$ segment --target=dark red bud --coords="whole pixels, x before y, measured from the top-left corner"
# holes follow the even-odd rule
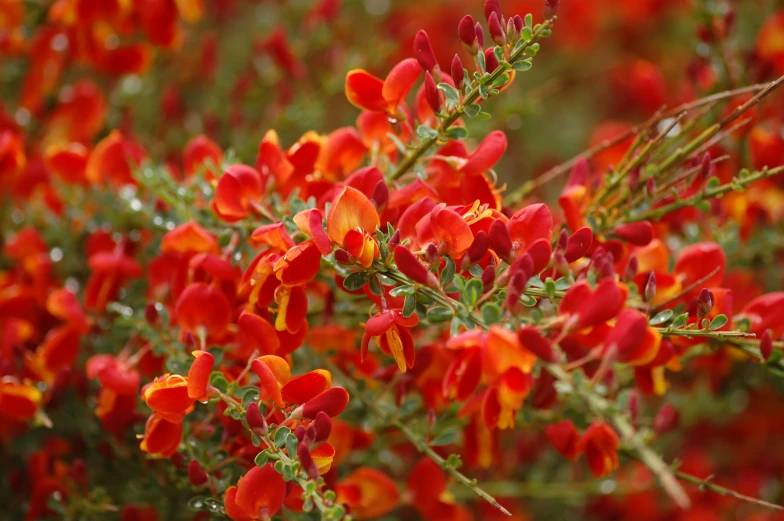
[[[389,190],[385,181],[380,180],[376,185],[371,199],[377,209],[379,210],[383,209],[386,205],[388,201],[389,197]]]
[[[435,411],[431,407],[428,411],[427,416],[427,420],[428,430],[432,431],[435,426],[437,422],[437,417]]]
[[[297,457],[302,468],[312,480],[318,479],[319,475],[318,469],[313,460],[308,447],[305,443],[300,443],[297,448]]]
[[[490,21],[492,14],[496,15],[499,21],[503,19],[499,0],[485,0],[484,5],[484,13],[486,20]]]
[[[485,58],[486,72],[491,73],[500,65],[498,60],[495,55],[494,51],[495,50],[491,47],[485,50]]]
[[[565,227],[561,229],[556,245],[556,251],[562,252],[566,249],[568,242],[569,235]]]
[[[628,410],[632,420],[632,422],[636,422],[639,415],[640,410],[640,406],[639,402],[640,400],[639,393],[635,390],[631,390],[628,401]]]
[[[643,295],[645,302],[650,302],[654,299],[656,292],[656,278],[655,274],[652,270],[646,278],[645,282],[644,287]]]
[[[458,24],[458,34],[459,38],[468,51],[474,54],[478,51],[478,47],[476,42],[477,38],[474,20],[470,15],[465,15]]]
[[[521,31],[524,25],[524,22],[522,17],[518,14],[519,15],[515,15],[512,19],[515,29],[518,35]]]
[[[697,298],[697,314],[698,318],[703,318],[708,316],[713,308],[714,304],[714,295],[709,289],[703,288],[699,294]]]
[[[582,186],[586,185],[589,172],[589,167],[587,159],[581,156],[574,165],[571,171],[567,182],[567,186]]]
[[[414,55],[423,71],[432,72],[437,65],[437,61],[427,34],[424,30],[420,30],[416,35],[414,41]]]
[[[621,225],[614,230],[614,234],[620,238],[634,245],[640,246],[644,246],[650,243],[654,237],[654,232],[652,224],[648,221],[640,221]]]
[[[394,258],[396,266],[402,273],[415,282],[431,287],[439,287],[438,281],[434,274],[427,269],[416,257],[416,256],[403,246],[397,246],[394,250]]]
[[[399,229],[394,231],[394,232],[391,236],[388,243],[388,247],[393,248],[399,245],[400,243],[400,231]]]
[[[700,177],[705,180],[712,176],[714,172],[714,166],[711,160],[711,156],[709,152],[705,152],[702,158],[700,169]]]
[[[495,281],[496,271],[494,266],[487,266],[483,272],[481,278],[483,285],[483,290],[486,291],[491,288]]]
[[[354,260],[347,250],[339,248],[335,252],[335,257],[337,262],[342,265],[350,265],[354,263]]]
[[[543,361],[547,363],[559,363],[559,358],[552,345],[536,328],[530,327],[523,327],[518,332],[518,337],[523,347],[535,355]]]
[[[552,253],[552,249],[549,240],[541,238],[535,241],[529,245],[525,252],[532,260],[532,266],[530,273],[532,276],[539,273],[545,269],[549,263]]]
[[[197,460],[192,460],[189,465],[188,470],[188,478],[192,485],[198,487],[204,485],[210,479],[207,473]]]
[[[639,186],[640,178],[640,168],[634,168],[629,172],[628,177],[628,183],[629,189],[633,192],[637,191]]]
[[[159,317],[159,315],[154,303],[150,302],[145,305],[145,317],[146,321],[150,324],[154,324]]]
[[[476,23],[475,27],[476,41],[478,45],[478,49],[483,49],[484,47],[484,30],[480,23]]]
[[[492,223],[488,230],[490,248],[503,259],[508,261],[513,246],[505,223],[499,219]]]
[[[772,354],[773,350],[773,344],[771,335],[769,330],[765,330],[760,339],[760,345],[759,349],[763,360],[767,362]]]
[[[441,103],[439,91],[433,78],[429,71],[425,73],[424,88],[425,98],[434,113],[438,114],[441,110]]]
[[[552,18],[556,15],[560,2],[560,0],[545,0],[545,3],[543,13],[544,20],[548,20]]]
[[[463,88],[464,80],[464,68],[461,60],[456,53],[451,63],[450,73],[453,80],[457,89],[460,90]]]
[[[472,265],[482,259],[488,250],[489,246],[489,239],[484,231],[480,230],[476,235],[471,245],[464,255],[461,266],[463,270],[467,269]]]
[[[268,433],[268,425],[258,406],[255,402],[251,402],[246,409],[246,420],[252,432],[259,436],[266,436]]]
[[[303,442],[305,440],[306,434],[306,430],[304,426],[303,425],[299,425],[293,432],[293,433],[298,440],[299,442]]]
[[[654,178],[653,177],[649,177],[646,182],[646,192],[649,198],[653,198],[656,193],[656,183]]]
[[[506,41],[506,37],[504,29],[498,16],[495,12],[491,12],[488,21],[488,27],[490,35],[492,39],[496,44],[501,46],[505,45]]]
[[[326,441],[329,437],[331,433],[332,425],[331,419],[327,413],[319,412],[316,416],[314,423],[315,431],[314,443],[320,443]]]
[[[654,429],[657,433],[662,434],[667,433],[677,427],[679,419],[679,415],[676,409],[671,404],[667,404],[661,408],[654,419],[653,424]]]
[[[634,279],[637,274],[639,267],[639,262],[636,256],[632,256],[629,260],[627,267],[624,273],[624,281],[630,282]]]

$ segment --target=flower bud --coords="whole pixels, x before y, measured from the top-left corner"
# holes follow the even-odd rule
[[[762,357],[763,361],[767,362],[772,354],[773,348],[773,344],[770,331],[767,328],[760,338],[760,353]]]
[[[474,21],[470,15],[465,15],[458,24],[458,36],[468,52],[474,54],[478,51],[477,36]]]
[[[518,332],[518,337],[523,347],[527,350],[534,354],[544,362],[549,363],[559,363],[559,358],[552,345],[536,328],[530,327],[523,327]]]
[[[565,257],[563,253],[559,252],[555,252],[553,256],[553,262],[555,270],[559,273],[565,276],[569,273],[569,264]]]
[[[188,476],[189,480],[193,486],[199,487],[207,483],[209,477],[207,473],[197,460],[192,460],[189,465],[188,470]]]
[[[306,430],[304,426],[300,425],[295,428],[293,432],[293,433],[298,440],[299,442],[303,442],[305,440],[306,434]]]
[[[402,273],[415,282],[434,288],[439,287],[439,283],[434,274],[430,271],[404,246],[397,246],[394,250],[394,258],[396,266]]]
[[[491,225],[488,230],[489,242],[490,248],[503,259],[508,262],[512,251],[512,243],[505,223],[499,219],[496,219]]]
[[[500,23],[503,19],[499,0],[485,0],[484,5],[484,15],[489,24],[492,15],[495,14]]]
[[[268,435],[268,425],[258,406],[255,402],[251,402],[248,406],[246,412],[246,420],[252,432],[257,435],[262,437]]]
[[[342,265],[350,265],[354,263],[354,260],[347,250],[341,248],[335,249],[335,257],[337,262]]]
[[[308,448],[305,443],[300,443],[297,448],[297,457],[303,470],[307,473],[310,479],[318,479],[319,475],[318,467],[315,464]]]
[[[371,199],[375,206],[377,210],[383,209],[386,205],[388,201],[389,197],[389,190],[386,183],[381,179],[376,185],[373,192]]]
[[[564,226],[560,231],[558,239],[556,243],[556,251],[562,252],[566,249],[568,242],[569,235],[567,230]]]
[[[497,45],[501,46],[505,45],[506,41],[506,37],[504,29],[499,18],[495,12],[491,12],[488,21],[488,27],[490,35],[493,40]]]
[[[148,302],[145,307],[145,313],[144,311],[146,321],[150,324],[154,324],[158,319],[159,315],[154,303]]]
[[[700,175],[701,179],[706,180],[714,174],[715,168],[711,160],[710,152],[706,151],[702,158],[700,168]]]
[[[424,88],[425,98],[433,112],[437,114],[441,111],[441,101],[439,92],[435,82],[430,72],[425,72]],[[379,182],[383,184],[383,181]]]
[[[475,28],[476,39],[478,46],[478,50],[484,48],[484,30],[480,23],[476,23]]]
[[[432,431],[436,425],[437,421],[437,417],[435,412],[434,409],[430,408],[427,413],[427,421],[428,431]]]
[[[639,267],[639,262],[637,256],[632,256],[629,260],[626,269],[624,273],[624,281],[629,282],[633,281],[633,280],[637,274]]]
[[[566,458],[573,461],[577,459],[580,455],[579,444],[579,433],[571,420],[563,420],[559,422],[551,425],[545,428],[545,433],[548,439],[555,448]]]
[[[519,38],[520,31],[521,32],[524,25],[524,22],[522,17],[518,14],[512,18],[512,19],[518,38]]]
[[[489,240],[486,234],[483,230],[477,232],[471,245],[466,252],[461,263],[461,267],[464,271],[483,258],[489,247]]]
[[[400,230],[398,229],[394,231],[394,232],[391,236],[387,245],[388,245],[389,248],[393,248],[399,245],[400,245]]]
[[[639,186],[640,178],[640,171],[639,167],[631,170],[628,175],[628,187],[631,192],[636,192]]]
[[[437,61],[427,34],[423,29],[417,32],[414,41],[414,55],[420,66],[425,72],[432,72],[434,68],[438,65]]]
[[[593,235],[592,230],[588,227],[582,227],[573,233],[568,239],[565,250],[564,255],[568,263],[573,262],[583,257],[590,248],[593,242]]]
[[[556,15],[560,2],[560,0],[545,0],[545,3],[543,13],[544,20],[548,20],[552,18]]]
[[[641,246],[645,246],[653,240],[654,232],[652,224],[648,221],[640,221],[622,225],[616,228],[613,233],[622,239],[634,245]]]
[[[488,266],[484,270],[481,278],[483,285],[483,290],[488,291],[492,286],[495,281],[496,273],[495,266]]]
[[[697,316],[701,319],[708,316],[713,308],[715,302],[713,293],[709,290],[704,287],[699,294],[696,301],[697,310]]]
[[[463,89],[464,79],[464,68],[461,60],[456,53],[451,63],[450,74],[455,84],[455,87],[459,90]]]
[[[656,183],[654,177],[653,178],[652,176],[647,179],[646,184],[646,193],[649,198],[653,198],[655,196],[656,192]]]
[[[646,278],[645,282],[644,287],[643,295],[645,302],[650,302],[654,299],[656,292],[656,278],[655,274],[652,270]]]
[[[486,72],[491,73],[497,69],[500,65],[492,47],[485,50],[485,58]]]
[[[667,404],[661,408],[654,419],[653,426],[655,431],[660,434],[664,434],[674,429],[677,425],[679,421],[679,415],[676,409],[671,404]]]
[[[318,443],[325,442],[329,437],[331,433],[332,425],[329,415],[324,412],[319,412],[316,416],[314,423],[315,431],[314,443]]]
[[[639,394],[636,389],[635,389],[630,392],[628,402],[628,409],[632,422],[636,422],[637,418],[639,417],[640,407],[639,401],[640,399]]]

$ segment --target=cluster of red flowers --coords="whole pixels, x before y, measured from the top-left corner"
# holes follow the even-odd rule
[[[441,30],[415,32],[411,50],[381,78],[363,69],[345,71],[345,98],[361,111],[353,124],[323,134],[310,130],[288,145],[271,129],[260,140],[255,162],[243,163],[213,135],[199,134],[176,155],[159,158],[124,128],[104,132],[112,100],[93,80],[79,79],[51,98],[68,72],[80,65],[110,77],[146,73],[155,49],[172,50],[183,44],[182,22],[195,23],[209,7],[192,0],[109,2],[59,0],[44,10],[46,22],[28,39],[21,4],[11,0],[0,18],[0,49],[30,60],[14,115],[0,118],[0,176],[9,207],[0,278],[0,437],[9,455],[8,490],[25,494],[24,519],[81,518],[134,520],[226,518],[247,521],[315,515],[327,520],[418,516],[427,521],[506,518],[528,520],[530,508],[516,493],[557,497],[552,488],[572,486],[584,512],[609,520],[631,512],[636,498],[653,504],[646,520],[682,518],[770,520],[781,492],[766,485],[784,466],[784,457],[749,448],[731,462],[712,461],[704,446],[682,452],[667,445],[669,435],[705,436],[714,445],[744,429],[713,428],[700,415],[683,429],[679,421],[707,377],[720,414],[741,413],[737,401],[753,401],[737,422],[760,427],[750,437],[765,445],[784,429],[769,406],[780,397],[757,373],[784,374],[784,296],[765,269],[753,273],[727,236],[698,228],[704,219],[749,245],[781,232],[784,156],[780,111],[769,100],[782,79],[697,98],[723,81],[709,62],[690,66],[693,78],[672,97],[656,65],[638,60],[609,76],[620,97],[653,117],[637,127],[611,120],[595,129],[590,150],[547,171],[546,180],[570,173],[554,205],[533,201],[531,187],[508,191],[495,170],[517,148],[506,132],[495,129],[468,141],[476,120],[490,118],[490,98],[512,94],[562,24],[592,24],[614,4],[560,6],[558,0],[545,0],[543,20],[501,9],[498,0],[484,1],[484,24],[467,14],[450,25],[450,61],[433,51],[446,45]],[[755,69],[763,78],[782,67],[784,16],[768,19],[755,39]],[[702,44],[722,48],[727,88],[739,79],[728,41],[736,15],[731,11],[710,14],[698,28]],[[280,31],[263,45],[289,79],[307,75]],[[628,22],[683,8],[678,1],[627,4],[616,14]],[[336,2],[322,1],[308,9],[305,27],[335,17]],[[743,475],[736,490],[712,483],[709,475],[726,470]],[[118,479],[87,463],[97,456],[125,467]],[[561,468],[579,484],[535,482]],[[548,457],[558,453],[571,463],[583,457],[593,478],[582,478],[581,467]],[[701,119],[723,100],[730,101],[708,125]],[[712,503],[700,495],[716,492],[735,501]],[[87,403],[93,428],[77,413]],[[173,492],[171,503],[160,497],[159,486]]]

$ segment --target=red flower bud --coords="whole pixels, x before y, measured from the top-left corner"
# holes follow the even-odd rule
[[[148,302],[145,307],[145,317],[146,321],[150,324],[154,324],[159,317],[159,315],[154,303]]]
[[[506,41],[506,37],[504,29],[498,16],[495,12],[491,12],[488,21],[488,27],[491,37],[496,44],[501,46],[505,45]]]
[[[197,460],[192,460],[189,465],[188,470],[188,478],[192,485],[198,487],[204,485],[210,479],[207,473]]]
[[[512,250],[512,243],[505,223],[500,220],[495,220],[488,229],[490,247],[495,253],[508,262],[509,256]]]
[[[252,432],[259,436],[266,436],[268,433],[268,425],[258,406],[255,402],[251,402],[248,406],[246,412],[246,420]]]
[[[710,152],[706,151],[702,158],[700,170],[700,176],[704,181],[713,175],[715,168],[711,160]]]
[[[439,286],[438,280],[433,273],[428,270],[405,246],[396,246],[394,252],[395,264],[400,271],[415,282],[434,288]]]
[[[545,3],[543,13],[544,20],[548,20],[552,18],[556,15],[560,2],[560,0],[545,0]]]
[[[624,281],[630,282],[634,279],[638,272],[639,266],[639,262],[636,256],[632,256],[629,260],[626,269],[624,273]]]
[[[566,249],[568,242],[569,235],[567,230],[565,227],[561,229],[558,239],[556,243],[556,250],[562,252]]]
[[[341,387],[333,387],[323,392],[296,409],[292,416],[297,417],[297,411],[299,411],[299,417],[315,419],[319,412],[325,412],[329,417],[334,417],[340,414],[346,407],[349,401],[349,396],[346,390]]]
[[[481,279],[483,283],[483,287],[484,291],[488,291],[495,281],[496,273],[495,267],[488,265],[483,272]]]
[[[375,186],[371,200],[378,211],[382,209],[386,206],[389,198],[389,190],[386,183],[381,179]]]
[[[713,308],[715,299],[713,294],[709,289],[703,288],[699,294],[697,298],[696,304],[697,308],[697,315],[700,319],[708,316]]]
[[[646,182],[646,192],[649,198],[651,198],[655,195],[656,191],[656,183],[654,178],[653,177],[649,177]]]
[[[632,422],[636,422],[639,415],[640,410],[640,406],[639,402],[640,398],[637,390],[632,390],[629,395],[628,404],[628,410],[632,420]]]
[[[543,361],[549,363],[559,363],[559,358],[552,345],[536,328],[530,327],[523,327],[518,332],[518,337],[523,347],[535,355]]]
[[[485,0],[484,5],[484,14],[488,24],[493,13],[496,15],[499,21],[503,19],[499,0]]]
[[[543,239],[538,239],[529,245],[525,252],[525,256],[530,256],[532,263],[530,273],[532,276],[541,272],[546,268],[552,255],[552,249],[549,240],[542,238]]]
[[[459,38],[469,52],[473,54],[477,53],[477,47],[476,42],[477,38],[474,20],[470,15],[465,15],[458,24],[458,34]]]
[[[652,224],[648,221],[640,221],[619,226],[613,232],[620,238],[634,245],[640,246],[644,246],[650,243],[654,236],[654,232]]]
[[[462,89],[464,82],[464,68],[461,60],[456,53],[451,64],[450,74],[455,84],[455,86],[458,90]]]
[[[489,239],[484,231],[480,230],[474,237],[474,239],[471,245],[466,252],[463,258],[461,266],[463,270],[467,269],[472,265],[482,259],[488,250],[489,244]]]
[[[423,70],[427,72],[432,72],[434,68],[438,65],[437,61],[427,34],[424,30],[420,30],[416,35],[414,41],[414,56]]]
[[[399,229],[394,231],[394,232],[391,236],[387,244],[389,248],[393,248],[399,245],[400,243],[400,231]]]
[[[648,275],[645,282],[644,287],[643,297],[646,302],[651,302],[655,296],[656,292],[656,279],[655,274],[652,270]]]
[[[319,475],[318,469],[313,460],[309,450],[305,443],[300,443],[297,448],[297,457],[303,470],[306,472],[311,479],[318,479]]]
[[[763,360],[767,362],[772,353],[773,349],[773,344],[771,335],[770,330],[766,329],[762,335],[760,339],[760,352]]]
[[[583,227],[574,232],[568,239],[564,254],[566,258],[567,262],[571,263],[581,258],[591,247],[593,240],[593,233],[589,227]]]
[[[326,441],[330,436],[332,427],[332,423],[329,415],[322,411],[317,414],[314,422],[315,432],[314,443],[320,443]]]
[[[476,41],[477,41],[479,50],[484,48],[484,30],[482,26],[477,22],[475,26]]]
[[[424,89],[425,97],[433,112],[437,114],[441,111],[441,102],[439,92],[435,82],[430,72],[425,72]]]
[[[519,15],[515,15],[512,19],[515,29],[519,38],[519,34],[524,26],[524,22],[522,17],[518,14]]]
[[[339,248],[335,252],[335,257],[337,262],[342,265],[349,265],[353,264],[354,260],[347,250]]]
[[[485,58],[486,72],[491,73],[500,66],[499,62],[495,55],[493,47],[492,47],[485,50]]]
[[[667,404],[661,408],[654,419],[653,424],[654,429],[657,433],[662,434],[667,433],[677,427],[679,420],[679,415],[676,409],[671,404]]]

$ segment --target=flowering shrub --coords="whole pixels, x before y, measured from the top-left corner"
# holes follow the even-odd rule
[[[406,4],[171,0],[29,2],[0,0],[0,70],[12,88],[0,107],[0,177],[4,202],[0,288],[0,437],[2,441],[2,503],[11,520],[69,520],[474,519],[704,519],[781,520],[783,452],[778,449],[784,340],[783,242],[784,160],[780,87],[784,70],[784,11],[770,12],[756,2],[598,1],[431,2]]]

